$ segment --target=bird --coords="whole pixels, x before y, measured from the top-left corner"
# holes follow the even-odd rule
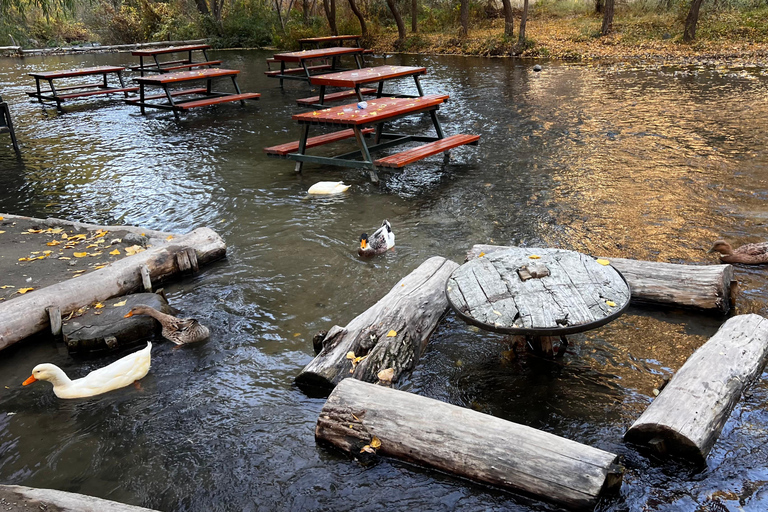
[[[351,185],[346,185],[340,181],[335,182],[327,181],[322,181],[316,183],[309,188],[308,194],[313,195],[329,195],[342,193],[349,189]]]
[[[727,263],[760,264],[768,263],[768,242],[746,244],[734,249],[733,249],[729,243],[723,240],[716,240],[707,254],[716,252],[720,254],[720,261]]]
[[[22,383],[25,387],[39,380],[50,381],[53,385],[54,394],[60,399],[69,399],[89,397],[101,394],[130,385],[146,376],[150,368],[151,350],[152,344],[148,342],[147,347],[141,350],[128,355],[106,366],[93,371],[80,379],[72,380],[57,365],[46,363],[35,366],[30,377]]]
[[[362,257],[370,257],[378,254],[382,254],[395,246],[395,236],[392,231],[391,226],[388,220],[384,220],[380,228],[375,231],[370,237],[364,232],[360,237],[360,246],[358,249],[358,255]]]
[[[165,338],[178,345],[183,345],[202,341],[208,338],[210,333],[208,328],[192,318],[184,319],[179,318],[163,313],[149,306],[143,305],[136,305],[123,317],[126,318],[139,314],[145,314],[154,318],[161,324],[162,328],[161,334]]]

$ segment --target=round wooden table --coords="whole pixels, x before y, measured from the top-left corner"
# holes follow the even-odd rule
[[[558,336],[565,342],[564,335],[589,330],[606,324],[622,314],[630,303],[630,289],[624,277],[606,260],[598,260],[588,255],[572,251],[558,249],[510,247],[487,254],[463,264],[452,273],[446,284],[446,293],[449,303],[466,322],[490,331],[508,334],[519,334],[537,337]]]

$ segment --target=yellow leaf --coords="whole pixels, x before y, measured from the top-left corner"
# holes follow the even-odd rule
[[[356,357],[354,352],[353,351],[349,351],[346,355],[346,359],[354,360]]]
[[[50,228],[46,231],[48,232],[56,234],[61,233],[63,232],[63,228]]]
[[[369,445],[365,445],[362,449],[361,447],[360,453],[366,452],[367,453],[376,453],[374,449]]]
[[[294,333],[293,335],[294,337],[298,337],[302,334],[300,333]]]
[[[83,270],[79,270],[73,272],[76,274],[80,274],[86,272],[86,270],[84,269]]]
[[[386,336],[389,337],[393,337],[397,336],[397,332],[394,330],[390,330],[387,334]]]
[[[41,253],[39,252],[41,251],[34,251],[30,253],[36,255]]]
[[[5,233],[5,231],[4,230],[0,230],[0,234]]]
[[[95,269],[100,269],[105,267],[108,265],[98,265],[93,267]]]
[[[119,255],[120,253],[121,252],[117,249],[114,250],[108,253],[111,255]]]
[[[95,236],[96,238],[100,238],[106,236],[109,232],[106,230],[105,230],[100,229],[96,231],[96,235]]]
[[[31,228],[27,230],[27,232],[32,233],[41,233],[44,231],[40,229],[33,229]]]
[[[482,252],[478,255],[478,257],[482,257],[486,254],[483,252]]]
[[[381,441],[378,437],[374,436],[373,435],[371,442],[370,441],[370,446],[375,449],[377,449],[381,447]]]
[[[529,258],[532,259],[540,259],[541,257],[537,255],[530,255]]]
[[[381,370],[377,375],[378,379],[384,382],[390,382],[393,380],[394,376],[394,369],[392,368],[386,368],[388,369]]]
[[[123,300],[117,303],[113,304],[113,307],[117,307],[124,306],[127,302],[127,300]]]
[[[16,291],[20,294],[24,294],[30,291],[34,290],[34,288],[30,288],[21,288]]]
[[[4,217],[0,216],[0,221],[4,220]]]
[[[99,246],[95,244],[90,244],[86,246],[86,249],[90,248],[94,248]]]
[[[597,259],[596,262],[600,264],[605,266],[610,264],[610,261],[606,259]]]
[[[43,251],[43,254],[48,255],[52,253],[54,251],[50,250],[45,250],[47,251]]]
[[[111,240],[110,244],[112,245],[123,242],[122,241],[122,240],[118,238]]]
[[[14,288],[16,286],[10,285],[2,285],[1,287],[0,285],[0,289]]]
[[[90,256],[95,257],[101,255],[102,253],[101,251],[97,251],[97,252],[87,254]]]
[[[166,240],[170,241],[171,240],[175,237],[172,235],[168,235],[170,236],[166,237]]]
[[[61,256],[57,259],[62,260],[68,260],[72,259],[69,257]]]
[[[96,303],[95,303],[93,307],[97,309],[105,308],[104,307],[104,305],[102,303],[98,302]]]
[[[87,253],[85,252],[77,252],[72,255],[78,258],[86,257],[87,255]]]
[[[84,240],[86,239],[86,235],[84,234],[76,234],[78,235],[73,235],[69,237],[71,239]]]
[[[50,246],[55,246],[61,244],[61,241],[57,240],[54,240],[49,242],[45,245]]]
[[[132,245],[134,246],[126,247],[124,250],[127,255],[134,255],[145,250],[145,249],[138,245]]]
[[[29,258],[23,257],[21,258],[19,258],[18,261],[29,261]]]
[[[608,300],[607,299],[606,304],[610,307],[614,307],[616,306],[615,302]]]

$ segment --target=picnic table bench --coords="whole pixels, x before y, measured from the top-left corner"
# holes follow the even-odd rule
[[[30,97],[36,97],[41,104],[45,100],[56,102],[57,109],[61,111],[61,103],[67,100],[89,96],[122,93],[128,98],[128,93],[138,91],[140,87],[126,87],[121,72],[126,68],[115,66],[99,66],[97,67],[83,68],[59,71],[40,72],[28,73],[36,80],[36,91],[26,91]],[[102,75],[102,81],[94,83],[70,85],[55,87],[54,80],[93,75]],[[108,82],[108,75],[116,74],[121,87],[109,87]],[[47,81],[49,86],[48,90],[41,89],[41,80]],[[66,92],[62,95],[62,91],[75,91],[73,92]]]
[[[442,103],[448,99],[448,95],[432,95],[415,98],[381,98],[369,101],[366,109],[358,109],[355,104],[339,106],[292,116],[301,126],[301,138],[297,142],[265,148],[265,153],[270,156],[296,160],[296,172],[301,172],[304,162],[368,169],[372,182],[378,182],[377,169],[382,167],[397,168],[465,144],[476,145],[480,136],[459,134],[445,137],[436,113]],[[437,136],[410,135],[397,133],[385,133],[383,129],[386,123],[405,117],[429,112]],[[354,137],[360,150],[342,154],[334,157],[307,155],[305,150]],[[410,142],[427,142],[427,144],[375,160],[370,154]],[[337,127],[343,130],[309,138],[309,131],[312,126]],[[364,136],[374,132],[374,145],[369,147]]]
[[[207,50],[211,48],[208,44],[199,44],[197,45],[173,46],[164,48],[137,50],[132,52],[132,56],[138,56],[140,61],[139,65],[130,66],[129,69],[139,71],[142,77],[145,72],[167,73],[185,69],[190,69],[198,67],[213,67],[221,64],[222,60],[210,60],[207,55]],[[187,58],[175,60],[161,61],[157,58],[161,55],[167,55],[173,53],[187,53]],[[193,52],[201,52],[204,60],[195,62],[193,58]],[[144,57],[151,57],[153,62],[145,64]]]
[[[272,78],[279,78],[281,88],[285,79],[301,80],[309,82],[310,77],[320,71],[339,70],[338,63],[340,58],[346,55],[354,57],[357,68],[363,68],[362,55],[364,50],[361,48],[333,47],[327,48],[275,54],[273,58],[280,62],[280,70],[265,70],[265,75]],[[312,60],[330,60],[330,64],[309,65]],[[299,67],[288,68],[286,63],[297,63]]]
[[[140,84],[139,91],[139,98],[127,100],[128,103],[140,106],[142,115],[147,107],[169,110],[172,110],[178,119],[180,111],[227,102],[240,101],[243,106],[246,100],[260,98],[260,93],[242,93],[236,80],[239,70],[215,68],[205,68],[207,69],[194,70],[150,76],[138,77],[133,79]],[[236,92],[229,92],[213,91],[212,86],[213,80],[219,78],[230,78]],[[169,87],[176,85],[182,85],[196,81],[206,81],[205,87],[173,90]],[[163,92],[158,94],[146,95],[146,86],[162,87]],[[158,103],[149,101],[164,99],[168,101]],[[195,96],[188,98],[176,99],[184,96]]]
[[[400,95],[384,93],[383,89],[385,81],[411,76],[414,80],[419,96],[424,95],[419,76],[426,74],[426,67],[398,66],[385,65],[380,66],[312,76],[309,79],[311,84],[320,86],[319,96],[298,99],[297,103],[301,105],[322,108],[326,102],[354,97],[363,102],[363,95],[374,95],[379,98],[384,96],[391,97],[416,97],[411,95]],[[326,87],[340,87],[348,90],[326,94]],[[378,84],[377,89],[363,88],[363,84]]]
[[[18,153],[19,149],[11,117],[9,108],[6,102],[0,96],[0,133],[9,133],[15,151]]]

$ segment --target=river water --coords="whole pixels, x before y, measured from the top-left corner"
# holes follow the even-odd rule
[[[344,324],[376,302],[401,278],[430,256],[441,255],[459,262],[474,243],[485,243],[568,248],[602,256],[704,264],[716,261],[705,253],[717,237],[739,244],[766,239],[768,212],[768,70],[642,68],[544,63],[543,73],[532,72],[532,62],[462,57],[393,56],[386,63],[427,66],[424,91],[452,96],[439,113],[446,133],[482,134],[480,146],[455,150],[450,164],[436,156],[383,177],[376,187],[362,171],[309,165],[298,176],[289,162],[264,157],[261,148],[297,139],[294,99],[311,95],[307,85],[288,81],[284,90],[264,76],[266,51],[220,51],[209,55],[239,70],[242,90],[262,93],[261,101],[195,110],[178,122],[166,111],[140,115],[138,108],[103,98],[69,103],[64,115],[29,100],[24,93],[33,83],[27,72],[134,62],[129,54],[0,59],[0,94],[10,103],[23,153],[17,160],[5,135],[0,136],[0,211],[105,224],[125,223],[178,233],[209,225],[228,242],[228,258],[166,288],[172,305],[212,328],[209,342],[175,351],[163,341],[154,346],[152,369],[139,390],[130,387],[92,399],[58,401],[45,382],[24,388],[20,385],[37,362],[52,362],[77,377],[113,359],[73,360],[45,335],[13,347],[0,354],[0,482],[67,490],[168,511],[301,510],[477,510],[552,511],[558,507],[390,459],[366,467],[314,442],[314,426],[325,399],[307,397],[292,381],[312,357],[311,337],[318,330]],[[737,404],[703,470],[652,461],[622,442],[622,434],[651,401],[652,391],[717,330],[723,318],[681,311],[634,308],[607,326],[572,337],[568,354],[555,362],[528,356],[510,359],[505,338],[469,327],[450,314],[432,337],[426,355],[403,389],[531,426],[621,455],[626,472],[620,496],[600,502],[601,511],[762,511],[768,509],[768,386],[765,373]],[[739,266],[735,272],[741,286],[736,312],[768,314],[765,268]],[[371,261],[361,261],[355,254],[359,234],[377,227],[386,217],[397,235],[397,250]],[[332,198],[306,198],[307,187],[320,180],[343,180],[353,186],[347,194]],[[428,118],[400,122],[429,126]]]

